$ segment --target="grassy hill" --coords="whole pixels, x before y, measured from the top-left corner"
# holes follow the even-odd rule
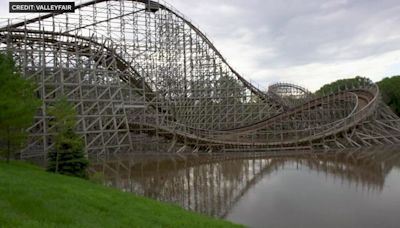
[[[111,188],[96,184],[86,180],[49,173],[35,166],[15,161],[10,164],[0,161],[0,227],[236,227],[240,226],[221,220],[213,219],[205,216],[187,211],[177,206],[166,204]]]

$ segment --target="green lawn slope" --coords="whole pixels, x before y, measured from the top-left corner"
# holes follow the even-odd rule
[[[202,215],[190,212],[176,206],[158,202],[153,200],[120,191],[120,190],[99,185],[86,180],[71,177],[48,173],[37,167],[25,163],[13,162],[9,165],[0,160],[0,227],[147,227],[238,227],[240,226],[221,220],[213,219]]]

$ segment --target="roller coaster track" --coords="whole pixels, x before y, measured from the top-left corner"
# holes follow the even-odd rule
[[[56,43],[65,46],[67,51],[74,52],[79,51],[83,55],[87,56],[92,55],[91,51],[95,54],[92,54],[97,57],[94,59],[98,62],[99,61],[105,61],[110,58],[108,56],[115,55],[117,62],[116,69],[111,65],[109,63],[105,62],[106,65],[110,65],[110,71],[119,70],[120,72],[124,72],[128,71],[127,74],[129,78],[125,77],[120,79],[127,83],[132,83],[134,87],[142,87],[142,78],[138,72],[128,63],[122,58],[116,54],[114,50],[111,49],[105,45],[97,42],[86,37],[78,36],[66,33],[62,33],[45,31],[41,31],[18,29],[13,29],[7,28],[10,33],[6,35],[0,34],[3,41],[6,41],[7,39],[11,39],[15,42],[21,42],[28,41],[35,42]],[[77,44],[69,42],[63,42],[60,40],[54,38],[59,36],[71,37],[78,38],[82,43],[77,45]],[[46,38],[42,37],[40,38],[34,37],[26,36],[25,33],[31,34],[35,34],[50,35]],[[151,89],[146,83],[145,87],[146,91],[150,94],[152,93]],[[85,46],[84,42],[89,43],[94,46],[99,50],[92,48],[87,44]],[[1,31],[5,32],[5,28],[0,30]],[[125,74],[120,76],[126,76]]]
[[[189,129],[187,133],[184,128],[179,128],[159,127],[155,124],[145,124],[141,122],[132,123],[136,125],[141,125],[162,130],[169,133],[169,134],[178,136],[182,140],[191,140],[196,142],[201,141],[205,143],[228,145],[262,146],[281,145],[299,143],[317,139],[324,137],[330,134],[335,134],[353,127],[361,121],[371,115],[376,106],[377,97],[378,91],[374,92],[358,89],[359,90],[350,91],[337,94],[333,94],[326,97],[320,97],[293,109],[256,123],[243,127],[233,129],[229,129],[221,131],[211,131],[207,132],[203,130]],[[236,136],[245,134],[268,128],[272,124],[274,124],[279,121],[285,121],[297,113],[300,113],[310,108],[319,108],[323,103],[323,101],[328,99],[335,100],[344,100],[346,96],[354,96],[356,99],[355,107],[347,117],[317,128],[307,129],[309,133],[307,137],[302,138],[274,141],[276,142],[266,141],[265,139],[251,140],[237,140]]]
[[[65,46],[65,50],[75,53],[79,53],[80,55],[89,57],[94,56],[94,61],[103,65],[108,66],[108,70],[121,72],[118,75],[122,81],[135,88],[144,88],[141,90],[136,90],[139,96],[145,94],[146,94],[145,98],[148,102],[154,99],[154,92],[150,87],[143,79],[144,77],[140,75],[136,69],[131,66],[132,65],[119,55],[111,48],[114,44],[105,45],[105,43],[113,41],[102,38],[104,39],[104,43],[100,43],[95,40],[86,37],[74,35],[68,33],[64,33],[44,31],[39,31],[23,29],[18,29],[13,27],[7,28],[8,35],[0,34],[0,39],[4,41],[4,42],[11,38],[15,42],[43,42],[51,44],[57,44]],[[79,43],[67,42],[63,42],[61,37],[72,37],[79,41]],[[35,35],[33,34],[48,35],[48,37],[41,37],[41,38],[29,36],[25,34]],[[159,108],[160,113],[166,111]],[[115,59],[115,64],[109,63]],[[154,105],[150,104],[151,108],[156,108]],[[0,32],[5,31],[4,27]],[[56,39],[57,36],[60,39]]]
[[[303,87],[294,84],[281,82],[282,83],[276,83],[268,87],[268,94],[280,103],[283,107],[286,110],[290,108],[298,105],[301,103],[303,103],[309,99],[312,98],[313,94],[310,91]],[[296,100],[296,104],[292,103]]]
[[[140,2],[146,4],[151,4],[155,7],[158,7],[167,11],[173,14],[184,21],[188,26],[201,36],[204,40],[217,54],[221,59],[229,68],[242,83],[254,93],[260,96],[260,98],[265,99],[266,95],[263,91],[254,86],[245,79],[230,66],[225,59],[215,47],[211,41],[195,26],[183,16],[171,9],[165,5],[154,1],[142,0],[123,0],[125,1]],[[21,27],[49,18],[59,15],[64,14],[60,12],[61,13],[53,13],[47,14],[43,16],[37,17],[21,22],[9,25],[0,29],[0,31],[12,30]],[[85,3],[75,6],[75,10],[84,8],[85,7],[101,3],[111,1],[109,0],[95,0],[93,1],[89,1]],[[88,40],[96,45],[101,45],[92,40]],[[62,35],[72,36],[66,32],[62,33]],[[28,31],[26,32],[30,33],[33,31]],[[58,34],[53,32],[56,36]],[[41,31],[35,31],[38,32],[43,32]],[[111,0],[116,1],[118,0]],[[137,72],[134,73],[137,74]]]
[[[78,110],[78,123],[77,128],[84,137],[89,156],[101,157],[111,153],[148,150],[163,151],[186,151],[239,150],[255,148],[273,148],[296,149],[361,147],[383,144],[400,143],[400,120],[382,103],[377,85],[365,79],[361,86],[322,96],[317,96],[301,86],[288,83],[271,84],[267,92],[255,87],[234,70],[209,39],[197,27],[174,8],[164,3],[144,0],[96,0],[77,5],[74,13],[54,13],[16,22],[10,20],[0,30],[0,45],[3,50],[11,51],[24,77],[36,80],[38,84],[37,93],[43,101],[43,105],[35,118],[27,148],[21,153],[23,157],[45,156],[51,147],[51,131],[45,111],[57,96],[64,94],[73,102]]]

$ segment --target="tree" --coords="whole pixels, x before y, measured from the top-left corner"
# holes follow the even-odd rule
[[[400,76],[392,76],[391,78],[387,77],[376,83],[378,86],[384,102],[400,117]],[[328,94],[332,92],[337,92],[345,89],[346,88],[357,87],[363,85],[372,84],[372,81],[366,78],[361,77],[357,75],[355,78],[345,79],[341,79],[331,83],[325,85],[320,88],[316,93],[318,95]]]
[[[217,98],[219,98],[220,103],[235,104],[242,104],[245,97],[245,88],[241,83],[241,82],[232,77],[226,76],[221,76],[217,81],[217,85],[218,85],[216,93]]]
[[[41,101],[34,96],[35,84],[31,81],[23,79],[17,70],[11,54],[0,53],[0,153],[6,156],[8,162],[17,151],[22,148],[26,140],[27,133],[26,129],[32,124],[34,114]]]
[[[384,102],[399,116],[400,116],[400,76],[393,76],[389,78],[387,77],[377,83],[379,87]]]
[[[49,107],[48,114],[54,118],[50,122],[52,131],[55,135],[53,139],[55,144],[53,149],[49,151],[48,160],[48,165],[47,170],[51,172],[61,173],[62,174],[86,178],[87,176],[86,169],[89,163],[84,154],[84,147],[83,142],[78,134],[74,130],[76,122],[76,113],[72,104],[68,102],[65,97],[62,97],[57,100],[53,106]]]
[[[316,93],[317,95],[321,95],[328,94],[334,92],[338,92],[344,90],[349,89],[353,87],[358,87],[364,85],[371,84],[372,82],[370,79],[359,76],[354,77],[356,78],[342,79],[338,80],[328,84],[326,84],[319,89]]]

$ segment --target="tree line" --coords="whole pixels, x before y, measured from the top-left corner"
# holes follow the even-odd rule
[[[386,77],[380,81],[376,82],[379,88],[383,101],[391,108],[393,112],[400,116],[400,76],[396,75],[397,76]],[[355,78],[341,79],[324,85],[318,90],[315,93],[319,95],[327,94],[351,88],[356,88],[362,85],[373,82],[370,79],[359,76],[353,77]]]

